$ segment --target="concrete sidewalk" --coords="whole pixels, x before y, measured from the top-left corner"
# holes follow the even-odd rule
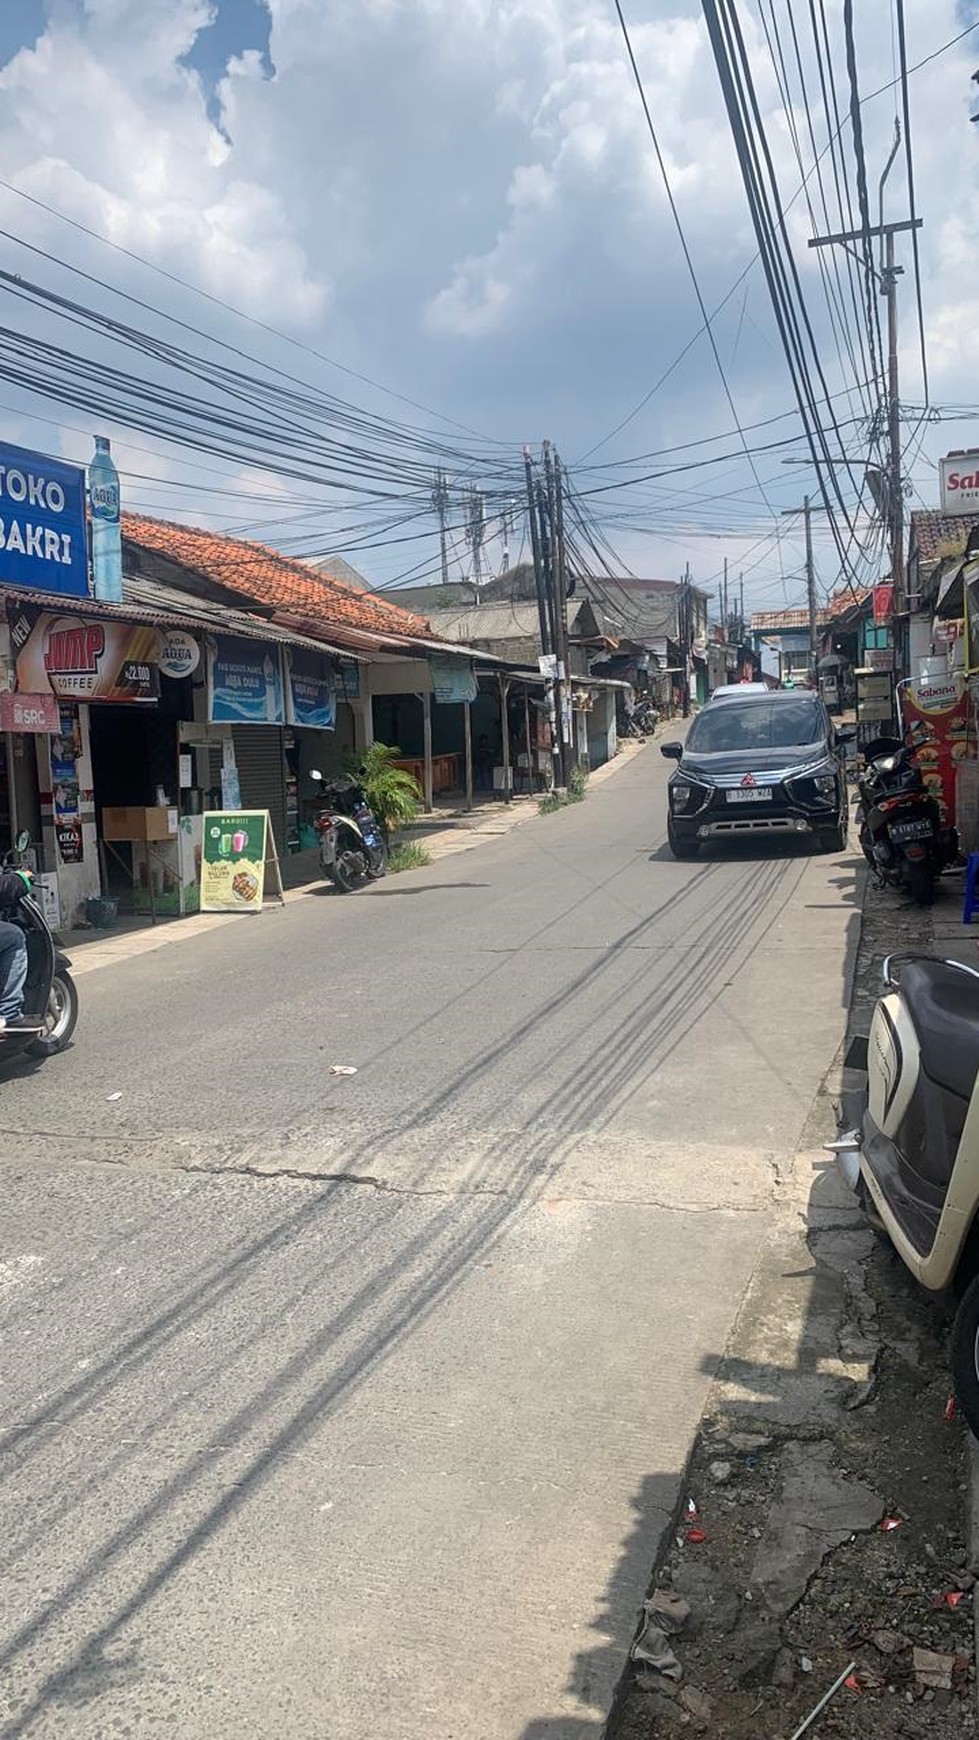
[[[160,920],[155,926],[147,919],[123,920],[109,931],[78,929],[61,932],[76,977],[165,947],[180,941],[189,941],[221,926],[250,921],[247,914],[231,913],[205,914]],[[458,812],[440,827],[438,815],[423,818],[406,832],[405,838],[424,847],[433,863],[504,836],[538,816],[539,797],[523,797],[481,805],[470,813]],[[650,746],[652,739],[624,743],[615,759],[588,776],[589,792],[613,777]],[[320,876],[285,892],[286,904],[318,894],[323,884]],[[274,914],[279,904],[272,898],[263,911]]]

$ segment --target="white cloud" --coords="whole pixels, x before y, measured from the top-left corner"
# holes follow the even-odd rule
[[[0,70],[0,176],[219,297],[468,424],[512,440],[550,433],[572,458],[623,418],[701,324],[619,32],[606,0],[270,0],[272,79],[253,51],[234,56],[219,90],[224,130],[208,120],[208,93],[183,60],[212,15],[206,0],[88,0],[78,12],[57,11],[37,43]],[[756,249],[698,0],[628,0],[633,40],[677,202],[709,307],[719,302]],[[914,75],[915,146],[933,382],[938,397],[965,397],[962,371],[975,359],[967,285],[979,213],[974,134],[967,121],[973,54],[966,43]],[[368,391],[304,360],[2,193],[0,221],[53,252],[352,398]],[[793,402],[758,270],[717,321],[717,338],[743,421],[772,417]],[[701,339],[659,395],[602,459],[728,429],[731,419],[709,350]],[[621,539],[644,567],[681,562],[680,521],[697,517],[696,473],[686,489],[642,498],[644,516],[664,528],[655,541],[624,531]],[[859,11],[861,75],[865,94],[893,78],[888,0],[865,0]],[[798,183],[771,64],[757,30],[748,43],[786,193]],[[910,59],[929,53],[959,29],[955,0],[908,0]],[[839,382],[808,239],[812,222],[801,199],[788,220],[835,389]],[[719,489],[746,492],[701,517],[770,524],[749,472],[735,461]],[[871,194],[890,143],[894,97],[882,96],[864,109]],[[918,397],[910,271],[900,286],[907,398]],[[798,479],[774,478],[775,459],[762,472],[779,501]],[[892,175],[893,212],[904,198],[900,159]],[[4,265],[24,270],[23,255],[6,247]],[[840,100],[846,106],[844,62],[836,58]],[[946,446],[944,426],[929,437],[932,453]],[[398,416],[397,406],[374,395],[370,403]]]

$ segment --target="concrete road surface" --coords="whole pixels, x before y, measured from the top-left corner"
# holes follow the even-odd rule
[[[0,1081],[0,1406],[2,1421],[0,1735],[339,1740],[598,1740],[703,1403],[769,1221],[778,1163],[791,1153],[843,1032],[847,953],[856,931],[853,864],[782,844],[676,865],[664,848],[665,763],[650,749],[572,810],[534,819],[504,839],[347,899],[324,892],[86,976],[76,1044],[66,1056]]]

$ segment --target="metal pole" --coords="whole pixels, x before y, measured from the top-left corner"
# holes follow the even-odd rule
[[[423,717],[423,745],[424,761],[423,776],[424,808],[426,813],[431,813],[434,807],[432,751],[432,729],[431,694],[427,692],[422,695]]]
[[[504,781],[504,803],[509,804],[511,800],[511,777],[510,748],[508,722],[508,682],[502,673],[498,673],[502,732],[502,754]]]
[[[472,748],[471,703],[466,700],[463,704],[464,721],[465,807],[467,813],[473,809],[473,773]]]
[[[545,601],[549,624],[549,642],[556,661],[556,675],[549,687],[551,714],[553,773],[554,787],[561,790],[566,784],[564,734],[563,729],[563,703],[564,685],[561,675],[561,663],[556,624],[552,552],[547,497],[544,485],[538,482],[536,490],[542,575],[544,579]]]
[[[554,455],[554,567],[556,603],[562,660],[569,701],[568,709],[570,736],[568,743],[568,766],[574,765],[580,758],[575,729],[575,715],[572,700],[573,696],[567,604],[568,589],[567,576],[567,557],[564,530],[562,465],[556,449]]]
[[[10,847],[13,848],[19,832],[19,818],[17,805],[16,782],[14,763],[14,738],[12,732],[5,732],[5,751],[8,793],[8,810],[10,829]]]
[[[891,561],[895,615],[903,608],[903,527],[904,513],[902,480],[899,382],[898,361],[897,276],[893,231],[888,227],[885,237],[885,258],[883,291],[887,304],[888,348],[888,411],[891,525]]]
[[[448,503],[448,488],[443,471],[439,468],[436,473],[431,499],[439,520],[441,571],[442,585],[447,586],[449,582],[448,573],[448,562],[446,538],[446,518]]]
[[[528,794],[533,794],[535,783],[534,754],[531,727],[531,706],[529,692],[525,687],[525,731],[527,760]]]
[[[815,688],[819,653],[816,590],[813,554],[810,499],[808,495],[804,497],[803,509],[805,532],[807,600],[809,629],[810,657],[810,672],[813,686]]]

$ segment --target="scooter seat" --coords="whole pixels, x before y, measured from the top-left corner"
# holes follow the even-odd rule
[[[902,963],[900,975],[900,991],[910,1013],[917,1034],[923,1068],[933,1081],[964,1100],[971,1098],[979,1066],[979,978],[943,962],[918,959]]]

